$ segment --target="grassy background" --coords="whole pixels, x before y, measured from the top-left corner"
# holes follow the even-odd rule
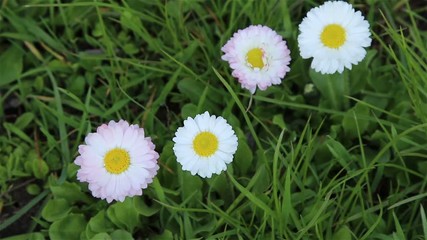
[[[427,222],[425,214],[427,174],[427,69],[426,22],[427,8],[422,0],[387,0],[349,1],[362,12],[371,24],[373,42],[364,61],[342,75],[321,75],[309,70],[310,60],[300,59],[297,43],[298,26],[307,11],[324,1],[242,1],[200,1],[194,0],[158,1],[138,0],[120,1],[2,0],[0,12],[0,216],[0,236],[10,240],[29,239],[136,239],[190,239],[194,238],[237,239],[427,239]],[[128,199],[123,203],[108,204],[92,197],[85,184],[76,181],[77,166],[72,163],[86,134],[106,121],[124,119],[141,125],[152,138],[160,155],[161,168],[155,180],[141,197]],[[271,27],[284,37],[291,51],[291,70],[281,85],[257,92],[248,111],[250,96],[231,76],[231,68],[222,60],[220,49],[235,31],[251,24],[262,24]],[[225,117],[233,127],[239,139],[239,147],[234,160],[226,172],[209,179],[202,179],[182,171],[173,154],[171,138],[184,119],[205,111]]]

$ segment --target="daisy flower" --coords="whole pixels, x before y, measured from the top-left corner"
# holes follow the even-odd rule
[[[96,133],[89,133],[85,140],[86,145],[80,145],[78,151],[80,155],[75,159],[74,163],[81,167],[77,173],[77,179],[82,182],[88,182],[93,196],[102,199],[106,199],[109,203],[113,200],[124,202],[125,197],[129,196],[142,195],[142,189],[145,189],[149,183],[151,183],[159,168],[157,161],[159,157],[158,153],[154,150],[155,146],[149,137],[145,137],[144,130],[137,125],[130,125],[127,121],[121,120],[119,122],[111,121],[98,127]]]
[[[366,53],[365,47],[369,47],[371,43],[369,24],[364,18],[359,10],[356,13],[351,4],[342,1],[329,1],[320,6],[310,10],[299,26],[300,33],[298,37],[298,42],[301,56],[305,59],[313,57],[311,66],[314,70],[323,74],[331,74],[336,72],[343,73],[344,67],[351,69],[353,64],[357,64],[365,57]]]
[[[227,168],[226,164],[232,163],[234,153],[236,152],[238,144],[236,135],[231,126],[222,117],[210,116],[208,112],[205,113],[197,115],[194,119],[189,117],[184,122],[184,126],[177,129],[173,140],[175,143],[173,149],[178,161],[182,166],[183,170],[188,170],[193,175],[197,174],[203,178],[207,177],[209,178],[214,174],[218,174]]]
[[[268,27],[259,25],[255,26],[253,25],[242,30],[238,30],[228,42],[221,49],[224,53],[222,59],[228,62],[233,70],[232,75],[241,83],[242,87],[248,89],[253,95],[257,87],[261,90],[265,90],[268,86],[280,84],[286,73],[290,71],[289,64],[291,59],[290,52],[285,42],[280,35]]]

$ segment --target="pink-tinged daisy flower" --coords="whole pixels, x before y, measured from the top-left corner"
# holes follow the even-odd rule
[[[177,129],[173,140],[175,143],[173,149],[178,161],[182,166],[183,170],[190,171],[192,175],[197,174],[203,178],[207,177],[209,178],[214,174],[218,174],[226,169],[228,164],[232,162],[234,153],[236,152],[238,144],[237,138],[231,126],[222,117],[210,116],[208,112],[197,115],[194,119],[189,117],[184,122],[184,126]]]
[[[270,28],[265,26],[257,25],[252,25],[242,30],[238,30],[228,42],[220,49],[225,53],[221,58],[228,62],[233,70],[232,75],[241,83],[242,87],[248,89],[253,95],[257,87],[261,90],[265,90],[270,86],[280,84],[286,73],[290,71],[289,65],[291,60],[290,51],[282,37]]]
[[[88,182],[93,196],[102,199],[106,199],[109,203],[114,200],[123,202],[126,196],[131,197],[137,195],[142,195],[142,189],[145,189],[149,183],[151,183],[159,168],[157,161],[159,154],[154,150],[155,146],[149,137],[145,137],[144,130],[137,125],[130,125],[127,121],[121,120],[119,122],[111,121],[98,127],[96,133],[89,133],[85,140],[86,145],[80,145],[78,150],[80,154],[73,163],[81,167],[77,173],[77,179],[82,182]]]
[[[310,10],[299,26],[300,33],[298,37],[298,42],[301,56],[305,59],[313,57],[311,66],[315,71],[324,74],[332,74],[336,72],[342,73],[345,68],[351,69],[353,64],[356,64],[363,60],[366,54],[364,47],[370,47],[371,41],[368,21],[365,20],[360,11],[355,11],[351,4],[343,1],[329,1],[320,6]]]

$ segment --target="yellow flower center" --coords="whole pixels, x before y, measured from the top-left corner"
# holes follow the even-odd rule
[[[247,61],[252,68],[260,68],[260,69],[264,67],[264,63],[262,57],[263,57],[263,53],[262,49],[258,48],[253,48],[246,54]]]
[[[210,132],[200,132],[194,139],[193,142],[193,148],[197,155],[204,157],[208,157],[215,153],[217,151],[218,147],[218,139],[215,135]]]
[[[336,49],[340,47],[345,43],[346,39],[346,33],[345,29],[341,26],[337,24],[328,24],[323,30],[320,37],[323,44],[327,47]]]
[[[115,148],[106,153],[106,154],[104,158],[104,165],[107,171],[112,174],[119,174],[127,170],[130,165],[130,157],[129,153],[125,150],[121,148]]]

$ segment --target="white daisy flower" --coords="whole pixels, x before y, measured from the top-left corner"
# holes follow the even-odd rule
[[[265,26],[258,25],[256,26],[250,26],[242,30],[238,30],[228,42],[221,49],[224,53],[222,59],[228,62],[233,70],[232,75],[241,83],[242,87],[248,89],[253,95],[257,87],[261,90],[265,90],[270,86],[280,84],[286,73],[290,71],[289,64],[291,59],[290,52],[283,38],[270,28]]]
[[[310,10],[299,26],[300,34],[298,37],[298,42],[301,56],[305,59],[313,57],[311,66],[314,70],[323,74],[332,74],[336,72],[342,73],[345,67],[351,70],[352,64],[356,64],[363,60],[366,54],[364,47],[369,47],[371,43],[369,24],[364,18],[360,11],[355,11],[351,4],[341,1],[329,1],[320,6]]]
[[[194,119],[189,117],[184,122],[184,126],[177,129],[173,140],[175,143],[173,149],[178,161],[182,166],[183,170],[188,170],[193,175],[197,174],[203,178],[207,177],[209,178],[214,174],[218,174],[226,169],[228,164],[232,162],[234,153],[236,152],[238,144],[237,138],[231,126],[222,117],[210,116],[207,111],[203,114],[196,115]]]
[[[149,137],[145,137],[143,128],[139,128],[138,125],[131,125],[123,119],[118,122],[110,121],[108,125],[104,124],[97,128],[96,133],[89,133],[85,140],[86,145],[80,145],[78,150],[80,154],[73,163],[81,167],[77,173],[77,179],[82,182],[88,182],[91,191],[94,197],[106,199],[109,203],[114,200],[123,202],[126,196],[142,195],[142,189],[145,189],[149,183],[151,183],[159,168],[157,161],[159,154],[154,150],[155,146]]]

